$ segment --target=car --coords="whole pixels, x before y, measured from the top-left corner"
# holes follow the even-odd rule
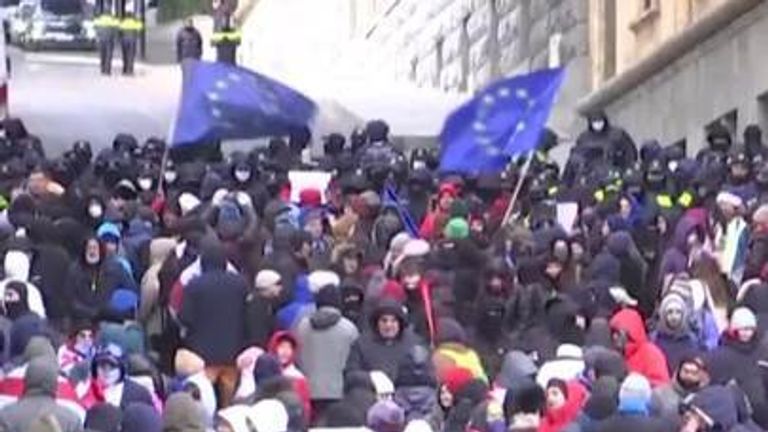
[[[94,49],[96,45],[96,33],[92,17],[83,3],[79,0],[22,0],[10,22],[11,39],[18,43],[24,49],[35,50],[51,48]]]

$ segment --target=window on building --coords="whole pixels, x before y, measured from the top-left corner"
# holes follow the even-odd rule
[[[616,74],[616,67],[617,19],[616,4],[617,0],[604,0],[604,4],[603,12],[604,16],[603,41],[603,56],[602,78],[606,81]]]
[[[719,117],[710,123],[705,127],[705,131],[708,135],[717,124],[724,126],[728,130],[731,137],[736,137],[736,133],[738,130],[738,114],[737,110],[733,110]]]
[[[461,28],[459,54],[460,52],[461,73],[461,77],[459,85],[459,90],[463,92],[467,91],[469,87],[470,63],[470,41],[468,28],[471,15],[466,15],[463,20]]]
[[[758,97],[758,117],[759,125],[766,135],[768,132],[768,91]]]
[[[433,87],[437,88],[441,88],[441,81],[444,63],[444,56],[443,52],[444,42],[444,38],[440,37],[437,40],[435,44],[435,55],[436,61],[435,74],[433,78]]]
[[[657,0],[641,0],[642,3],[641,8],[642,12],[647,11],[654,9],[657,5]]]

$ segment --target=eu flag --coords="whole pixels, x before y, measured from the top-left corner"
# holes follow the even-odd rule
[[[174,127],[171,141],[173,146],[178,146],[227,139],[248,139],[287,134],[299,127],[308,125],[316,110],[315,104],[302,94],[268,77],[243,68],[226,64],[191,60],[184,63],[181,101]]]
[[[564,77],[564,69],[558,68],[538,71],[495,82],[480,92],[471,100],[460,107],[447,118],[440,136],[441,146],[441,171],[447,171],[471,173],[498,172],[504,170],[512,156],[533,150],[538,142],[541,131],[545,125]]]

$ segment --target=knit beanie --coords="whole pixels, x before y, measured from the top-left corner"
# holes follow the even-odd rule
[[[265,381],[282,375],[282,369],[279,361],[276,356],[269,354],[261,354],[254,365],[254,378],[257,386]]]
[[[122,413],[119,408],[107,403],[102,403],[97,405],[96,405],[87,411],[84,424],[85,428],[91,430],[99,432],[116,432],[120,430],[120,428]]]
[[[469,237],[469,225],[465,218],[455,217],[450,219],[443,230],[443,234],[445,238],[453,240],[463,239]]]
[[[339,287],[334,285],[327,285],[318,291],[315,297],[315,303],[318,308],[323,307],[330,307],[341,310],[342,305],[342,300],[341,291]]]
[[[756,318],[754,314],[749,308],[743,306],[735,309],[732,314],[730,322],[730,326],[731,330],[737,330],[751,328],[753,329],[757,327],[757,322]]]
[[[368,411],[367,418],[367,426],[375,432],[402,432],[405,426],[405,414],[403,409],[393,401],[387,400],[382,400],[373,405]]]
[[[474,379],[472,372],[464,368],[457,367],[453,367],[448,369],[442,374],[441,381],[452,395],[458,394],[461,390],[464,387]]]
[[[620,410],[647,410],[650,403],[652,392],[650,384],[647,378],[640,374],[632,372],[627,376],[621,385],[619,392],[619,402]]]

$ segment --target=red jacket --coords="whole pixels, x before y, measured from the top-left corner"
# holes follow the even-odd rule
[[[567,383],[568,394],[565,404],[561,407],[557,409],[546,409],[539,426],[538,432],[559,432],[576,419],[584,404],[587,398],[587,393],[584,387],[576,381],[571,381]]]
[[[653,387],[657,387],[670,381],[666,357],[658,347],[648,339],[642,318],[635,309],[623,309],[615,314],[610,321],[611,331],[623,331],[627,336],[627,342],[624,351],[624,355],[629,371],[641,374],[647,378]]]
[[[301,400],[304,411],[305,419],[311,419],[311,399],[310,388],[307,380],[305,376],[295,365],[295,358],[300,348],[297,340],[289,331],[277,331],[271,337],[267,345],[268,352],[276,355],[278,345],[281,341],[286,340],[293,344],[294,350],[294,357],[289,363],[282,365],[284,376],[291,379],[294,390]]]

